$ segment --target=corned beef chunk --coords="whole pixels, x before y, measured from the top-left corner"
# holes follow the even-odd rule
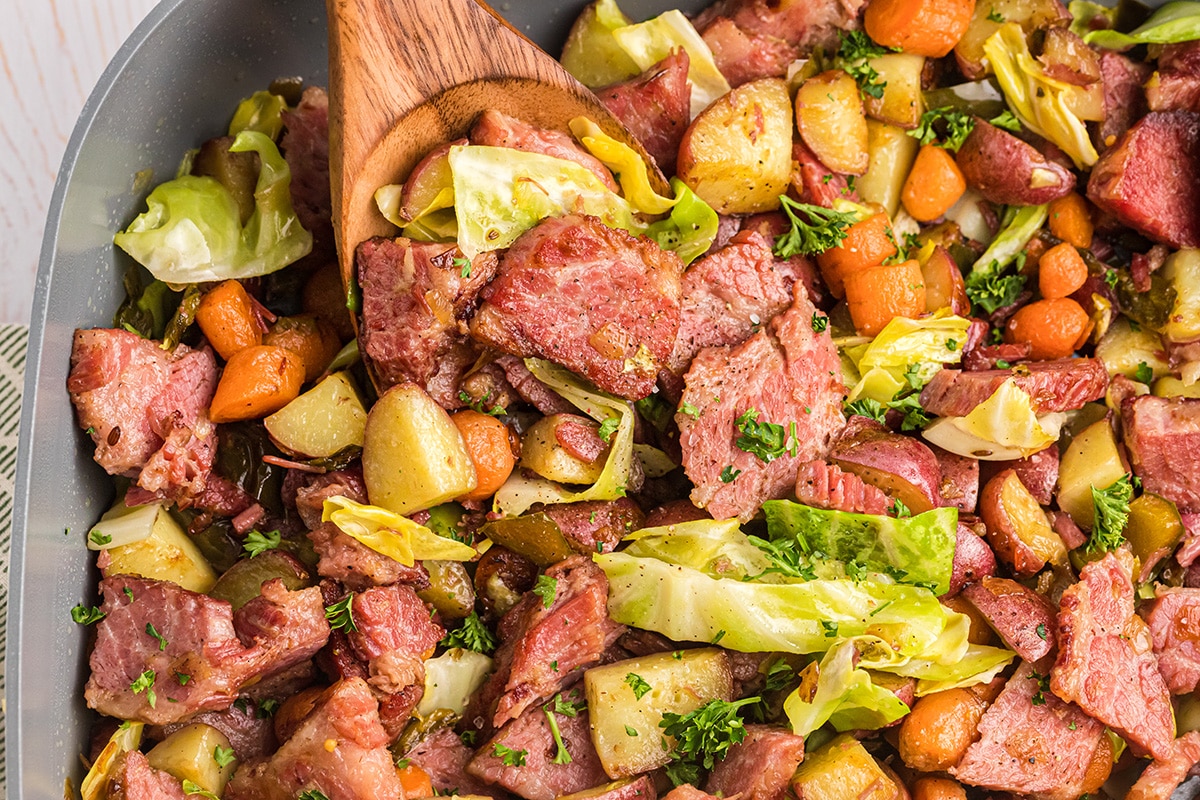
[[[958,764],[948,771],[961,782],[994,790],[1023,794],[1035,794],[1043,800],[1076,800],[1081,793],[1087,769],[1104,734],[1104,726],[1074,705],[1062,701],[1046,687],[1044,677],[1036,674],[1028,664],[1022,663],[981,719],[978,727],[981,738],[970,746]]]
[[[313,235],[313,247],[309,258],[329,262],[336,257],[331,219],[332,211],[329,158],[328,97],[324,88],[312,86],[305,89],[298,105],[283,112],[284,132],[280,142],[282,152],[291,172],[290,192],[294,210],[303,227]]]
[[[798,471],[795,492],[798,501],[808,506],[864,514],[885,514],[889,504],[888,497],[878,488],[866,483],[856,475],[842,471],[840,467],[816,459],[801,465]]]
[[[158,724],[180,721],[200,711],[227,708],[243,686],[311,658],[326,642],[330,632],[319,588],[289,592],[278,578],[264,583],[261,594],[234,614],[229,603],[192,592],[171,583],[128,576],[113,576],[101,581],[105,617],[97,625],[97,641],[90,658],[91,674],[85,692],[88,706],[109,716]]]
[[[1131,399],[1123,404],[1124,441],[1129,453],[1134,473],[1140,478],[1146,491],[1161,495],[1174,502],[1182,513],[1200,512],[1200,442],[1200,398],[1163,398],[1147,395]]]
[[[1102,151],[1113,144],[1138,119],[1147,112],[1147,102],[1143,87],[1153,71],[1150,65],[1112,51],[1104,51],[1100,57],[1101,77],[1104,89],[1105,117],[1099,128],[1099,146]]]
[[[798,140],[793,146],[793,159],[796,165],[793,169],[791,183],[802,202],[831,208],[836,199],[858,201],[858,196],[855,190],[851,189],[846,175],[834,172],[825,166],[810,149]]]
[[[618,191],[618,187],[611,174],[602,162],[585,150],[569,135],[561,131],[542,129],[495,110],[488,110],[481,115],[470,132],[470,142],[475,145],[503,147],[545,155],[575,162],[589,170],[605,185],[614,192]]]
[[[1180,110],[1200,112],[1200,44],[1195,41],[1187,41],[1164,46],[1158,60],[1155,79],[1148,81],[1145,87],[1146,100],[1151,111],[1171,111]]]
[[[336,496],[342,496],[359,503],[367,503],[366,489],[361,467],[355,467],[351,469],[318,474],[289,470],[284,488],[285,499],[289,494],[294,495],[294,504],[298,514],[307,529],[314,530],[321,526],[325,499]]]
[[[1013,379],[1018,387],[1030,395],[1034,412],[1039,413],[1074,410],[1103,396],[1109,382],[1107,371],[1099,360],[1087,358],[1069,359],[1029,363],[1017,369],[965,371],[946,369],[938,371],[921,392],[920,403],[927,412],[941,416],[964,416],[987,399],[1008,379]]]
[[[445,634],[445,630],[431,620],[429,609],[411,587],[394,585],[369,589],[356,595],[351,605],[355,628],[349,632],[350,643],[357,655],[365,661],[370,661],[388,652],[397,650],[409,655],[419,656],[437,644]]]
[[[818,45],[831,54],[839,48],[841,31],[859,28],[858,17],[866,0],[719,0],[695,18],[695,27],[703,33],[712,22],[722,17],[728,18],[740,29],[748,34],[780,39],[797,48],[797,56],[807,55]]]
[[[474,309],[476,297],[495,272],[497,263],[495,253],[483,253],[473,258],[469,274],[453,262],[462,256],[455,246],[376,237],[360,244],[355,255],[362,300],[361,345],[383,387],[410,381],[426,389],[444,408],[458,408],[461,404],[457,394],[458,381],[478,355],[465,336],[467,318]]]
[[[429,584],[428,573],[424,566],[419,564],[409,567],[362,544],[344,533],[332,523],[323,523],[308,534],[319,557],[317,572],[321,577],[338,580],[352,590],[361,591],[373,586],[384,586],[397,583],[407,583],[424,590]]]
[[[526,709],[549,698],[565,686],[581,677],[582,671],[598,663],[602,655],[625,631],[625,627],[612,621],[607,614],[608,581],[605,575],[587,556],[574,555],[544,571],[546,576],[554,581],[555,593],[552,604],[547,608],[541,597],[528,592],[501,622],[502,644],[495,654],[496,671],[478,695],[465,720],[469,727],[485,731],[498,728],[521,715]]]
[[[1125,132],[1094,166],[1087,187],[1087,196],[1099,207],[1148,238],[1175,248],[1200,246],[1200,113],[1188,111],[1150,112]]]
[[[489,796],[496,800],[503,800],[508,794],[488,785],[466,771],[466,766],[473,756],[473,751],[464,744],[457,733],[451,728],[441,728],[425,738],[404,756],[414,764],[425,770],[429,775],[434,789],[441,794]]]
[[[743,800],[784,800],[791,779],[804,756],[804,737],[795,735],[785,730],[765,725],[746,725],[746,739],[731,747],[724,759],[717,762],[704,787],[708,793],[722,797],[738,796]]]
[[[570,760],[565,763],[554,763],[558,753],[547,714],[541,706],[532,706],[515,719],[507,723],[485,744],[477,752],[465,768],[467,772],[490,784],[495,784],[528,800],[553,800],[557,797],[590,788],[606,782],[608,778],[592,745],[587,710],[575,710],[573,715],[553,712],[555,707],[552,701],[544,705],[554,717]],[[523,765],[505,764],[500,748],[525,752]],[[581,690],[572,690],[562,695],[562,699],[576,709],[584,704]]]
[[[119,755],[113,767],[105,797],[109,800],[184,800],[185,796],[180,780],[167,772],[151,767],[146,756],[135,750]]]
[[[699,351],[706,347],[740,344],[772,318],[791,306],[793,282],[778,269],[769,242],[757,232],[743,231],[733,237],[728,245],[707,255],[691,265],[683,277],[679,332],[667,367],[681,375]]]
[[[644,527],[645,516],[637,505],[626,496],[612,501],[591,501],[545,506],[541,511],[555,523],[573,550],[583,555],[601,552],[611,552],[625,535]]]
[[[1200,684],[1200,589],[1190,588],[1159,589],[1155,600],[1146,616],[1153,642],[1153,649],[1158,659],[1158,667],[1164,678],[1169,689],[1174,694],[1187,694],[1195,691]]]
[[[678,48],[637,78],[597,91],[597,96],[642,144],[664,174],[674,175],[679,146],[690,121],[691,86],[687,81],[689,58],[685,50]]]
[[[1157,758],[1167,758],[1174,738],[1174,719],[1169,693],[1152,651],[1150,633],[1145,622],[1134,613],[1134,591],[1129,569],[1111,552],[1081,569],[1080,582],[1066,589],[1060,601],[1058,655],[1051,674],[1051,688],[1057,696],[1078,704],[1083,710],[1121,735],[1136,753],[1148,753]]]
[[[815,311],[802,286],[796,284],[791,308],[771,321],[767,330],[759,331],[738,346],[708,348],[697,354],[685,376],[682,410],[676,413],[685,472],[695,486],[690,496],[694,504],[709,511],[717,519],[732,517],[749,520],[765,500],[785,497],[795,486],[800,465],[824,455],[831,435],[844,425],[841,409],[843,391],[838,355],[827,330],[816,334],[811,323]],[[783,427],[786,448],[768,463],[736,444],[743,435],[736,422],[753,409],[757,416],[756,424],[769,423]]]
[[[1027,662],[1034,663],[1053,653],[1056,647],[1057,624],[1055,618],[1057,611],[1048,599],[1028,587],[1006,578],[984,577],[981,581],[965,587],[961,595],[975,607],[1006,645]]]
[[[799,50],[795,45],[771,35],[744,31],[732,20],[726,17],[717,17],[704,28],[702,37],[712,53],[714,61],[718,69],[732,88],[761,78],[786,76],[788,67],[797,57]]]
[[[330,800],[361,800],[365,798],[400,798],[404,796],[388,745],[388,737],[380,723],[375,699],[366,683],[359,678],[341,680],[329,689],[292,735],[269,760],[244,764],[238,768],[223,795],[224,800],[294,800],[302,791],[317,790]]]
[[[206,413],[217,383],[216,360],[209,349],[193,350],[181,344],[170,354],[155,342],[121,329],[76,330],[67,384],[80,426],[89,432],[96,447],[94,458],[109,474],[137,477],[137,486],[154,497],[187,506],[204,491],[216,452],[216,432]]]
[[[599,388],[636,401],[650,394],[660,367],[669,358],[679,326],[681,262],[678,257],[649,240],[607,227],[594,217],[570,215],[545,220],[523,235],[501,256],[498,276],[481,292],[483,304],[470,323],[471,334],[479,341],[515,355],[545,357],[593,381]]]
[[[1169,800],[1175,790],[1187,777],[1193,766],[1200,762],[1200,732],[1191,731],[1175,740],[1172,745],[1171,752],[1166,758],[1153,761],[1143,772],[1129,792],[1125,796],[1125,800]]]

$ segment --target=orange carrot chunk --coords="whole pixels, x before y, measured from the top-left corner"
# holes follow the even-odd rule
[[[1038,260],[1038,279],[1040,294],[1047,299],[1063,298],[1072,294],[1085,284],[1088,273],[1087,265],[1073,244],[1065,241],[1048,249]]]
[[[419,798],[434,797],[434,792],[430,775],[422,768],[410,762],[402,767],[397,766],[397,774],[402,790],[401,797],[405,800],[412,800]]]
[[[239,350],[227,362],[210,405],[210,419],[219,423],[261,418],[275,412],[298,396],[304,381],[304,364],[292,351],[278,346],[258,345]]]
[[[933,58],[940,58],[948,54],[967,30],[975,10],[975,0],[871,0],[865,13],[864,25],[870,38],[883,46],[900,48],[906,52]]]
[[[865,336],[875,336],[896,316],[915,318],[924,313],[926,306],[926,295],[921,268],[917,260],[910,260],[899,264],[874,266],[851,274],[845,278],[846,299],[853,324],[858,332]]]
[[[261,344],[263,333],[254,303],[238,280],[227,280],[205,293],[196,309],[196,322],[207,339],[223,360],[228,360],[236,353],[245,348]]]
[[[483,500],[492,496],[507,480],[515,465],[515,460],[508,427],[496,418],[473,410],[461,410],[452,415],[451,420],[459,430],[476,472],[477,482],[476,488],[459,498],[461,500]]]
[[[336,332],[329,324],[312,314],[305,314],[289,317],[280,317],[263,337],[263,344],[278,346],[291,350],[298,356],[304,365],[306,382],[311,382],[322,374],[339,351],[341,346]]]
[[[881,263],[895,254],[897,250],[887,214],[879,213],[860,221],[845,230],[846,236],[840,245],[818,254],[816,259],[825,283],[836,297],[843,297],[843,280],[846,275]]]
[[[1012,343],[1027,342],[1031,348],[1030,357],[1037,360],[1049,360],[1068,357],[1073,353],[1077,345],[1086,335],[1090,326],[1090,319],[1079,303],[1069,298],[1040,299],[1019,309],[1008,321],[1005,338]]]
[[[911,216],[920,222],[929,222],[940,217],[954,205],[967,189],[965,179],[951,154],[944,149],[931,145],[924,145],[920,150],[903,187],[901,199],[905,208]]]
[[[1050,202],[1048,210],[1048,227],[1054,236],[1079,248],[1090,248],[1094,230],[1087,201],[1077,193],[1071,193]]]

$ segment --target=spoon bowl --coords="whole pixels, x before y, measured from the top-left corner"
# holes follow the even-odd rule
[[[330,161],[334,223],[343,282],[350,286],[357,245],[374,236],[390,235],[395,229],[377,209],[373,194],[382,185],[402,182],[422,157],[439,144],[465,136],[481,112],[493,109],[540,127],[568,132],[571,118],[586,115],[611,136],[630,145],[652,166],[642,146],[591,92],[570,75],[554,59],[524,37],[487,6],[475,0],[328,0],[330,59]],[[651,178],[659,192],[668,193],[666,179],[652,167]]]

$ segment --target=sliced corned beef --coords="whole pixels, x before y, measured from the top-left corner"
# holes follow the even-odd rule
[[[769,242],[757,232],[743,231],[733,237],[728,245],[710,253],[691,265],[683,277],[679,332],[667,367],[681,375],[701,348],[739,344],[791,305],[793,280],[789,280],[778,270]]]
[[[1134,613],[1134,591],[1129,569],[1111,552],[1102,559],[1088,564],[1080,571],[1080,581],[1065,591],[1060,601],[1058,655],[1051,674],[1051,687],[1057,696],[1078,704],[1083,710],[1121,735],[1135,753],[1148,753],[1157,758],[1167,758],[1174,736],[1174,718],[1168,689],[1158,669],[1147,624]]]
[[[108,800],[184,800],[186,796],[183,791],[180,779],[164,771],[151,767],[146,756],[139,751],[135,750],[119,755],[113,765],[105,795]]]
[[[503,147],[540,154],[575,162],[589,170],[612,191],[618,191],[617,185],[608,169],[597,158],[586,151],[569,135],[560,131],[538,128],[517,118],[508,116],[496,110],[488,110],[481,115],[470,132],[470,142],[475,145]]]
[[[799,47],[770,34],[748,32],[742,29],[732,20],[726,17],[715,17],[703,30],[702,37],[712,53],[714,61],[718,69],[732,88],[762,78],[774,77],[781,78],[786,76],[788,67],[799,55]]]
[[[945,369],[938,371],[921,392],[920,404],[927,412],[941,416],[964,416],[987,399],[1008,379],[1012,378],[1018,387],[1030,395],[1035,413],[1075,410],[1103,396],[1109,382],[1108,374],[1099,359],[1079,358],[1027,363],[1013,369],[971,371]]]
[[[330,634],[320,593],[315,587],[290,593],[277,578],[263,585],[263,594],[234,614],[229,603],[186,590],[172,583],[127,576],[114,576],[101,580],[105,618],[96,624],[97,640],[90,657],[91,674],[84,694],[90,708],[121,719],[163,724],[179,721],[199,711],[225,708],[232,704],[242,686],[311,658],[324,644]]]
[[[747,725],[744,740],[732,746],[724,758],[716,763],[705,785],[705,792],[720,797],[738,797],[742,800],[782,800],[786,797],[789,783],[804,756],[804,737],[793,734],[786,730],[766,725]]]
[[[1125,796],[1125,800],[1170,800],[1175,790],[1188,776],[1189,772],[1200,760],[1200,731],[1191,731],[1175,740],[1167,758],[1154,760],[1142,773],[1135,784]]]
[[[268,760],[245,764],[238,768],[223,795],[224,800],[293,800],[303,792],[315,789],[330,800],[360,800],[364,798],[396,798],[404,796],[388,745],[388,737],[380,723],[375,699],[366,683],[359,678],[341,680],[329,689],[288,740]]]
[[[1087,196],[1101,209],[1148,238],[1175,248],[1200,246],[1200,143],[1200,113],[1188,111],[1149,112],[1116,140],[1093,167],[1087,186]]]
[[[545,357],[589,379],[602,389],[636,401],[650,394],[660,367],[670,356],[679,325],[681,261],[651,240],[608,227],[592,216],[569,215],[545,220],[524,234],[501,256],[498,276],[480,293],[484,302],[470,323],[473,337],[512,355]]]
[[[349,632],[350,643],[357,655],[368,662],[390,651],[398,650],[409,655],[419,656],[435,646],[445,634],[445,630],[432,621],[429,609],[412,588],[407,586],[392,585],[368,589],[355,595],[351,605],[355,628]]]
[[[636,778],[629,778],[612,782],[593,788],[585,793],[586,800],[656,800],[657,792],[653,781],[649,775],[642,775]]]
[[[1134,122],[1147,112],[1147,103],[1143,86],[1153,71],[1150,65],[1113,51],[1105,50],[1100,57],[1101,78],[1103,83],[1105,106],[1105,117],[1099,128],[1099,144],[1102,150],[1114,144],[1119,136],[1125,133]]]
[[[978,611],[1009,648],[1013,650],[1025,661],[1034,663],[1053,653],[1056,647],[1057,625],[1056,618],[1057,610],[1044,596],[1008,578],[983,577],[979,582],[966,586],[961,593]]]
[[[1028,664],[1022,663],[1006,684],[994,703],[984,713],[978,727],[981,738],[969,747],[960,761],[948,771],[963,783],[1022,795],[1035,794],[1044,800],[1076,800],[1081,793],[1087,769],[1104,734],[1104,726],[1073,705],[1062,701],[1045,686],[1043,677],[1036,674]]]
[[[313,236],[313,254],[324,263],[335,258],[335,245],[331,223],[332,211],[329,156],[328,96],[323,88],[312,86],[305,88],[298,106],[283,112],[284,133],[280,141],[280,146],[291,173],[290,191],[293,207],[300,222]]]
[[[691,84],[687,81],[689,58],[686,51],[679,48],[636,78],[598,91],[597,96],[642,144],[664,174],[673,176],[680,143],[690,121]]]
[[[137,486],[160,499],[186,506],[204,491],[216,452],[216,432],[206,413],[217,383],[216,360],[209,349],[193,350],[182,344],[171,354],[158,347],[158,343],[121,329],[76,330],[67,385],[81,428],[87,430],[96,446],[94,458],[111,475],[137,476]]]
[[[1174,694],[1186,694],[1195,691],[1200,682],[1200,588],[1170,588],[1158,590],[1156,598],[1145,617],[1150,628],[1154,651],[1158,659],[1158,667],[1164,678],[1169,689]]]
[[[565,763],[555,763],[557,749],[547,715],[542,706],[532,706],[515,719],[507,723],[479,749],[465,768],[468,773],[490,784],[495,784],[528,800],[547,800],[600,785],[608,780],[592,743],[586,710],[577,710],[574,716],[555,712],[555,720],[570,760]],[[524,764],[506,766],[504,757],[497,752],[497,746],[524,753]],[[582,692],[577,689],[563,694],[564,701],[582,705]],[[546,705],[553,713],[553,704]]]
[[[814,459],[801,465],[798,471],[795,492],[798,502],[814,507],[864,514],[885,514],[889,503],[888,497],[878,488],[866,483],[858,476],[844,471],[838,466]]]
[[[401,650],[390,650],[371,660],[368,665],[369,675],[368,681],[379,700],[379,713],[380,721],[391,742],[397,740],[410,722],[413,712],[423,698],[425,685],[424,661],[419,656],[406,653]]]
[[[962,362],[964,370],[973,371],[991,370],[1001,368],[1000,362],[1004,362],[1011,366],[1028,359],[1031,352],[1031,345],[1027,342],[1019,343],[983,344],[968,349],[964,348]]]
[[[190,724],[201,723],[214,727],[226,736],[239,761],[244,762],[265,757],[276,750],[278,745],[275,733],[273,718],[259,712],[255,703],[239,701],[224,710],[202,712],[184,721],[163,726],[162,733],[165,737]]]
[[[360,244],[356,253],[357,274],[362,296],[361,347],[383,387],[410,381],[426,389],[443,407],[456,408],[462,404],[457,395],[457,383],[477,355],[465,337],[467,319],[474,308],[478,292],[494,275],[497,263],[495,253],[482,253],[473,259],[469,273],[453,262],[462,256],[454,245],[417,242],[403,238],[389,239],[377,237]]]
[[[1146,100],[1151,111],[1172,111],[1179,110],[1200,111],[1200,45],[1195,41],[1186,41],[1181,43],[1165,45],[1158,59],[1158,68],[1145,85]]]
[[[1146,491],[1161,495],[1174,502],[1182,513],[1200,512],[1200,459],[1196,455],[1200,450],[1200,398],[1167,398],[1145,395],[1127,401],[1121,409],[1125,444],[1128,450],[1134,473],[1140,478]]]
[[[711,519],[711,515],[705,510],[696,508],[689,500],[681,499],[666,503],[649,511],[646,517],[643,527],[657,527],[678,524],[684,522],[705,519]]]
[[[542,597],[529,593],[507,614],[502,624],[503,643],[495,655],[496,671],[479,695],[494,698],[494,707],[479,710],[477,719],[467,716],[468,724],[478,729],[490,730],[518,717],[528,708],[549,698],[567,684],[580,678],[583,670],[598,663],[605,652],[621,635],[626,628],[610,620],[607,613],[608,582],[604,574],[587,556],[574,555],[546,570],[545,575],[554,581],[555,593],[552,604],[547,608]]]
[[[547,506],[541,510],[554,522],[575,551],[584,555],[600,552],[611,552],[624,536],[643,527],[645,516],[637,505],[629,498],[624,497],[609,501],[591,501]]]
[[[748,34],[757,34],[779,38],[797,47],[799,56],[808,55],[817,45],[829,52],[837,50],[840,43],[839,33],[860,27],[858,21],[859,14],[866,0],[719,0],[696,17],[695,24],[697,30],[704,31],[713,20],[719,17],[726,17]]]
[[[319,557],[317,571],[320,576],[340,581],[352,590],[361,591],[373,586],[384,586],[397,583],[411,584],[422,590],[429,585],[428,573],[424,566],[419,564],[409,567],[364,545],[341,531],[332,523],[324,523],[307,533]]]
[[[694,485],[691,501],[717,518],[751,518],[765,500],[781,498],[793,490],[800,464],[824,456],[831,435],[845,424],[840,408],[844,394],[838,355],[827,330],[816,334],[811,321],[815,311],[802,286],[796,285],[792,307],[772,320],[769,326],[737,346],[706,348],[695,357],[686,375],[681,411],[676,413],[685,472]],[[769,423],[784,427],[786,450],[768,463],[736,445],[741,434],[735,421],[753,408],[758,424]]]
[[[504,800],[508,794],[486,784],[466,771],[466,766],[473,756],[473,751],[465,745],[452,728],[441,728],[420,741],[405,757],[428,773],[434,790],[444,795],[466,795],[491,797],[495,800]]]

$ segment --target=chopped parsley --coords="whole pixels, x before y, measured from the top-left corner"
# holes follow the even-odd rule
[[[223,748],[218,745],[214,748],[213,759],[218,766],[223,768],[237,759],[233,748]]]
[[[726,465],[720,474],[720,480],[724,483],[730,483],[736,479],[741,474],[742,470],[738,469],[738,470],[733,469],[731,465]]]
[[[493,745],[494,754],[501,759],[504,766],[516,767],[525,766],[526,762],[527,751],[523,749],[521,750],[514,750],[503,745],[498,742],[494,742]]]
[[[541,598],[543,607],[548,609],[552,606],[556,597],[558,580],[542,574],[538,576],[534,587],[532,590],[534,594]]]
[[[637,737],[638,733],[636,729],[628,725],[625,725],[625,731],[627,736],[632,737]]]
[[[737,447],[756,456],[766,464],[785,454],[786,432],[784,426],[774,423],[757,421],[759,412],[752,406],[736,419],[735,425],[740,434],[734,443]]]
[[[710,643],[715,644],[719,643],[724,637],[727,632],[723,629],[719,629],[713,638]]]
[[[357,627],[353,617],[353,593],[350,593],[340,600],[325,608],[325,616],[333,630],[356,631]]]
[[[112,536],[104,533],[97,529],[93,529],[89,535],[89,540],[96,546],[101,547],[110,544],[112,541]]]
[[[152,709],[156,706],[156,694],[153,688],[156,677],[156,671],[148,669],[130,684],[130,690],[135,694],[146,693],[147,700]]]
[[[1029,679],[1037,681],[1038,687],[1031,699],[1032,705],[1039,706],[1047,704],[1043,693],[1050,690],[1050,679],[1049,675],[1043,676],[1036,673],[1031,673]]]
[[[460,269],[460,276],[464,279],[470,278],[472,273],[472,264],[470,260],[464,257],[453,257],[452,262],[453,266]]]
[[[922,114],[917,127],[907,133],[924,145],[931,144],[956,153],[974,128],[974,119],[971,115],[948,106],[927,110]]]
[[[958,347],[958,343],[956,339],[951,338],[946,341],[946,348],[951,351],[957,351]]]
[[[168,643],[166,639],[157,631],[152,623],[147,622],[145,628],[145,632],[152,637],[157,640],[160,652],[165,651]]]
[[[256,707],[256,716],[261,719],[273,717],[281,702],[275,699],[267,698],[257,702]]]
[[[911,511],[900,499],[896,498],[888,509],[888,510],[894,517],[899,518],[911,517],[912,515]]]
[[[636,699],[639,700],[652,689],[651,685],[640,676],[635,673],[631,672],[624,677],[624,683],[630,687]]]
[[[563,740],[557,721],[555,713],[548,703],[543,707],[543,711],[547,719],[556,747],[556,754],[552,760],[552,764],[563,765],[572,763],[573,759],[568,750]],[[523,757],[520,765],[524,764]]]
[[[1153,380],[1154,375],[1153,370],[1145,361],[1140,361],[1135,371],[1135,379],[1141,383],[1148,384]]]
[[[253,530],[243,539],[243,550],[249,556],[253,557],[270,550],[278,548],[281,543],[281,534],[279,530],[264,532]]]
[[[710,770],[718,759],[723,759],[732,745],[742,742],[746,735],[746,728],[738,712],[741,707],[760,702],[761,698],[754,696],[732,702],[715,699],[684,715],[669,712],[664,713],[659,724],[666,736],[674,738],[676,742],[673,754],[681,760]]]
[[[1021,129],[1021,123],[1013,113],[1006,109],[995,117],[989,120],[990,124],[1013,133],[1018,133]]]
[[[89,608],[81,604],[72,608],[70,613],[73,621],[78,624],[85,625],[90,625],[99,621],[105,618],[106,614],[97,607],[94,606]]]
[[[1047,634],[1046,627],[1044,623],[1040,623],[1036,626],[1035,631],[1039,638],[1043,640],[1047,640]]]
[[[690,403],[685,401],[678,407],[677,411],[693,419],[697,419],[699,417],[700,413],[699,409]]]
[[[490,408],[486,408],[485,405],[491,397],[491,392],[485,393],[483,397],[479,399],[473,399],[465,390],[460,390],[458,394],[459,400],[476,412],[492,416],[501,416],[507,413],[505,407],[498,405],[494,405]]]
[[[1128,473],[1103,490],[1099,490],[1093,485],[1091,489],[1095,518],[1093,530],[1086,545],[1086,553],[1103,553],[1117,549],[1125,540],[1123,532],[1129,516],[1129,504],[1133,494],[1133,488]]]
[[[185,795],[194,796],[201,796],[213,800],[220,800],[219,796],[212,792],[204,789],[194,782],[189,779],[183,779],[181,785],[182,790]]]
[[[870,63],[870,59],[877,58],[888,53],[888,49],[877,44],[861,31],[841,32],[841,43],[837,54],[842,61],[844,70],[856,81],[863,96],[878,99],[882,98],[886,83]]]
[[[782,258],[789,258],[796,255],[813,255],[841,245],[846,237],[846,229],[857,221],[857,215],[852,212],[841,212],[815,205],[799,203],[784,195],[780,195],[781,205],[791,224],[790,229],[776,239],[773,249],[774,254]],[[796,214],[802,214],[808,221],[803,220]]]
[[[821,333],[826,331],[828,327],[829,319],[827,316],[823,315],[818,312],[814,312],[812,316],[811,323],[812,330],[816,333]]]
[[[620,423],[616,417],[610,417],[600,424],[597,432],[600,439],[606,443],[610,442]]]
[[[180,686],[184,686],[191,680],[191,676],[189,674],[178,672],[176,672],[175,675],[177,682]]]
[[[986,18],[989,21],[1003,24],[1007,19],[993,7],[989,12]]]
[[[821,620],[820,624],[824,632],[825,638],[835,638],[838,636],[839,624],[836,622]]]
[[[497,639],[476,612],[472,611],[470,615],[466,617],[458,628],[448,633],[445,638],[441,641],[441,645],[448,648],[461,648],[484,654],[488,654],[494,651],[498,644]]]
[[[795,679],[795,669],[785,660],[781,658],[773,663],[768,669],[766,676],[764,690],[767,691],[779,691],[787,687]]]
[[[991,269],[979,272],[971,272],[967,277],[965,283],[966,293],[971,301],[989,315],[1000,309],[1014,304],[1024,288],[1026,280],[1024,276],[1017,274],[1002,275],[997,263],[994,261]]]
[[[330,800],[327,796],[318,789],[310,789],[304,791],[297,795],[297,800]]]
[[[782,538],[777,540],[768,540],[751,535],[747,537],[749,542],[763,552],[771,565],[758,575],[751,576],[746,580],[753,580],[767,574],[778,574],[783,576],[808,580],[816,579],[815,571],[803,558],[795,539]]]
[[[880,402],[871,398],[861,398],[854,401],[848,402],[844,404],[844,410],[851,415],[857,415],[866,417],[882,423],[885,417],[885,410]]]

